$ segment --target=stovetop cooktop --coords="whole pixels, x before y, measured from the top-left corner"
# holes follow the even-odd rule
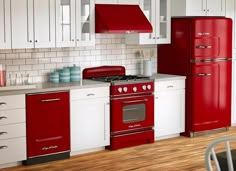
[[[109,82],[113,85],[120,84],[126,84],[137,83],[153,81],[150,77],[139,76],[135,75],[121,75],[117,76],[106,76],[90,78],[91,79],[96,81]]]

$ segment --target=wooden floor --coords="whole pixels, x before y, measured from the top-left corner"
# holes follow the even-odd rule
[[[205,171],[204,158],[205,149],[210,142],[218,137],[229,136],[236,135],[236,127],[228,129],[230,131],[199,136],[193,138],[181,137],[173,138],[165,140],[159,140],[152,144],[148,144],[112,151],[107,150],[80,155],[74,156],[69,159],[46,163],[29,166],[23,166],[13,167],[5,169],[0,169],[2,171],[43,171],[41,170],[50,171],[128,171],[132,170],[139,171],[196,171]]]

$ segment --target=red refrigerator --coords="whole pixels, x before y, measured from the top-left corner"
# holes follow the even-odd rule
[[[211,130],[221,128],[228,128],[231,124],[231,70],[232,64],[231,60],[232,56],[232,19],[221,17],[191,17],[189,18],[172,18],[171,23],[171,44],[165,45],[158,45],[158,73],[174,74],[179,75],[183,75],[187,77],[186,81],[185,124],[185,129],[184,136],[192,136],[198,132]]]

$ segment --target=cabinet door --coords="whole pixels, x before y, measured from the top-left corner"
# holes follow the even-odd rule
[[[11,47],[11,36],[10,19],[10,0],[0,0],[0,13],[3,15],[0,15],[0,49],[10,49]]]
[[[94,0],[76,0],[76,41],[76,45],[79,46],[90,46],[95,45],[95,25]]]
[[[118,2],[116,3],[121,4],[128,4],[135,5],[139,5],[140,1],[139,3],[139,0],[118,0]]]
[[[185,0],[186,6],[186,14],[189,16],[205,16],[206,14],[207,9],[206,5],[206,1],[208,0]],[[178,0],[175,1],[178,2]]]
[[[98,4],[117,4],[117,0],[95,0],[95,3]]]
[[[110,128],[109,126],[110,122],[109,109],[108,98],[95,98],[95,99],[72,101],[71,102],[71,150],[72,152],[89,149],[109,145],[110,139],[109,135],[110,133]]]
[[[158,0],[160,1],[156,1],[156,36],[156,42],[157,44],[170,43],[170,29],[171,21],[170,23],[171,17],[171,12],[170,8],[171,4],[170,0]]]
[[[56,46],[59,47],[71,47],[75,46],[75,38],[76,40],[75,33],[75,0],[56,0]]]
[[[207,15],[210,16],[225,16],[226,14],[226,0],[207,0]]]
[[[33,48],[34,46],[33,27],[33,0],[11,0],[11,9],[12,29],[12,48]]]
[[[55,1],[53,0],[34,0],[34,23],[35,43],[35,48],[38,48],[55,47]]]
[[[164,91],[156,92],[155,101],[155,128],[154,126],[155,132],[155,137],[167,136],[170,135],[175,134],[179,134],[180,132],[184,132],[185,124],[185,95],[185,89],[179,89],[181,90]]]

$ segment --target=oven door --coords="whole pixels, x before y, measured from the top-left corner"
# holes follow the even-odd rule
[[[111,101],[111,133],[115,133],[123,131],[130,131],[136,129],[141,129],[154,126],[154,96],[152,95],[142,95],[138,96],[124,97],[116,98],[112,98]]]

